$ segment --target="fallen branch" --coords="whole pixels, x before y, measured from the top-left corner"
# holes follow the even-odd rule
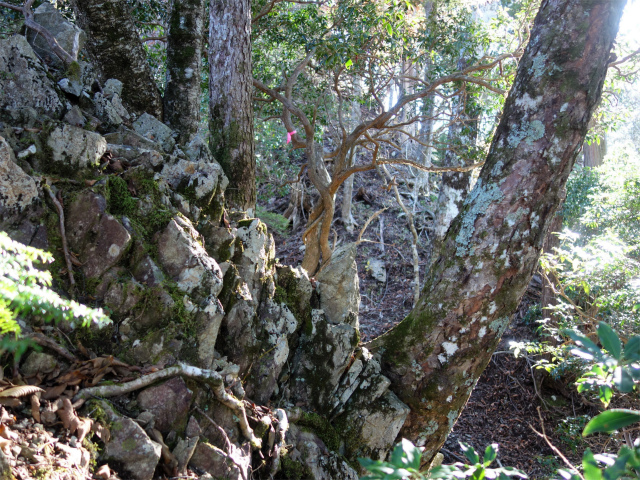
[[[73,274],[73,265],[67,242],[65,228],[64,211],[62,205],[58,200],[49,186],[45,184],[44,188],[48,193],[58,212],[62,246],[72,291],[71,295],[73,298],[73,290],[75,286],[75,282]]]
[[[43,347],[48,348],[67,360],[73,362],[78,359],[66,349],[58,344],[53,340],[40,333],[37,332],[27,336],[37,344]]]
[[[242,402],[226,392],[222,376],[217,372],[180,363],[174,366],[146,375],[127,383],[116,385],[108,385],[86,388],[78,392],[74,398],[75,402],[93,397],[110,397],[122,395],[141,389],[158,381],[177,376],[182,376],[203,381],[209,385],[218,401],[232,410],[238,418],[240,428],[244,436],[249,440],[252,447],[256,449],[261,448],[261,440],[256,437],[248,423],[245,410]]]
[[[585,480],[585,478],[579,471],[564,455],[549,439],[546,434],[543,420],[540,411],[540,407],[537,407],[538,415],[541,423],[542,433],[539,432],[534,429],[533,426],[529,425],[532,431],[545,440],[548,445],[562,460],[571,470],[575,474],[579,476],[583,480]]]

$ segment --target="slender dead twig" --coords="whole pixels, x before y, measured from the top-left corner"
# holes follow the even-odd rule
[[[54,204],[57,210],[59,218],[59,224],[62,242],[62,246],[68,273],[69,280],[71,285],[71,295],[73,298],[74,294],[75,282],[73,274],[73,265],[67,242],[65,228],[64,211],[62,205],[58,200],[49,186],[45,184],[44,188],[47,192],[51,200]]]
[[[545,440],[548,445],[562,460],[571,470],[571,471],[577,475],[583,480],[585,480],[585,478],[578,470],[564,455],[549,439],[546,433],[543,419],[541,414],[540,407],[537,407],[538,415],[541,423],[542,433],[537,431],[530,423],[529,426],[532,431]]]
[[[388,207],[386,207],[374,213],[365,223],[359,233],[356,243],[358,245],[363,242],[362,237],[370,223],[382,213],[388,209]]]

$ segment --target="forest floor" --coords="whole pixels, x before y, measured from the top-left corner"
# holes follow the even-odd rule
[[[541,432],[543,422],[548,439],[566,455],[573,464],[578,465],[586,445],[580,434],[586,421],[598,412],[594,407],[583,404],[572,386],[566,386],[533,367],[535,360],[529,357],[514,357],[509,348],[509,342],[535,340],[537,324],[530,320],[529,308],[539,303],[539,287],[534,281],[523,298],[521,304],[490,363],[480,378],[465,408],[442,450],[446,463],[465,461],[458,442],[468,442],[480,453],[491,443],[498,443],[500,450],[498,458],[502,465],[521,469],[534,479],[545,479],[564,466],[543,438],[533,431]],[[381,234],[379,218],[371,222],[363,238],[371,240],[359,245],[357,259],[361,294],[360,327],[363,342],[373,339],[401,321],[412,308],[414,274],[411,251],[411,235],[403,214],[392,194],[384,189],[384,183],[376,172],[366,172],[355,179],[353,213],[358,225],[353,234],[349,234],[338,219],[334,221],[338,246],[356,240],[361,227],[374,212],[389,207],[381,216],[383,227]],[[280,235],[276,232],[276,256],[282,264],[299,265],[304,253],[301,237],[304,225],[298,231]],[[420,232],[421,282],[424,282],[426,259],[424,255],[429,236],[431,201],[436,199],[433,192],[430,199],[424,199],[416,214],[416,226]],[[382,259],[386,268],[387,279],[384,284],[373,278],[369,266],[371,259]],[[282,214],[289,200],[272,198],[267,209]],[[341,190],[338,195],[336,212],[340,212]],[[589,442],[594,446],[606,439],[597,438]],[[400,190],[409,190],[401,184]],[[381,236],[385,247],[380,246]],[[403,200],[409,205],[408,196]]]

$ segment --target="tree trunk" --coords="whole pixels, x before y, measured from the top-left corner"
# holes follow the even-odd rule
[[[229,185],[226,191],[227,202],[233,208],[244,210],[254,210],[256,199],[255,166],[253,131],[251,45],[251,0],[211,0],[210,7],[209,54],[210,74],[209,84],[210,92],[210,146],[215,159],[219,162],[229,180]]]
[[[590,145],[586,141],[583,145],[583,151],[584,167],[589,167],[593,168],[602,165],[604,157],[607,152],[606,142],[606,138],[603,134],[603,136],[597,140],[600,142],[594,140]]]
[[[179,143],[187,143],[192,135],[197,133],[200,124],[201,80],[202,51],[204,43],[205,7],[205,0],[189,0],[185,1],[173,0],[170,7],[170,13],[167,44],[167,62],[166,85],[164,100],[165,122],[179,133]]]
[[[461,210],[471,186],[471,172],[445,172],[442,176],[437,204],[435,209],[434,230],[430,245],[428,246],[427,265],[435,258],[450,225],[453,220]],[[448,130],[448,141],[449,149],[446,151],[443,166],[464,166],[468,163],[456,153],[456,149],[464,153],[465,149],[469,150],[476,145],[477,133],[477,117],[480,109],[474,99],[460,97],[455,100],[454,113],[455,117]],[[458,63],[458,69],[463,70],[466,66],[466,60],[462,59]]]
[[[490,359],[536,268],[541,248],[557,208],[565,194],[565,184],[582,144],[592,112],[600,97],[611,49],[625,1],[587,2],[580,0],[543,0],[531,32],[531,39],[520,62],[516,78],[479,179],[447,233],[438,257],[430,268],[419,304],[398,326],[372,342],[371,346],[381,357],[384,373],[391,379],[393,391],[412,409],[399,435],[424,446],[425,460],[429,461],[440,448],[457,419],[481,373]]]
[[[88,34],[88,47],[90,54],[95,60],[104,79],[113,78],[123,81],[123,99],[126,105],[136,113],[146,112],[162,120],[162,99],[147,61],[146,54],[131,16],[128,11],[127,3],[119,0],[74,0],[73,4],[79,26]]]
[[[558,325],[558,320],[552,308],[559,304],[553,288],[557,283],[557,279],[551,273],[547,281],[543,277],[542,286],[541,299],[540,301],[543,318],[550,318],[553,325]],[[554,249],[560,246],[560,238],[554,233],[562,231],[563,216],[559,210],[553,219],[543,245],[543,253],[554,253]]]

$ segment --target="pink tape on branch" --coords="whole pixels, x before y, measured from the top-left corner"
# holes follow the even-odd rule
[[[293,135],[297,133],[295,130],[291,132],[287,132],[287,138],[286,143],[289,144],[291,142],[292,136]]]

